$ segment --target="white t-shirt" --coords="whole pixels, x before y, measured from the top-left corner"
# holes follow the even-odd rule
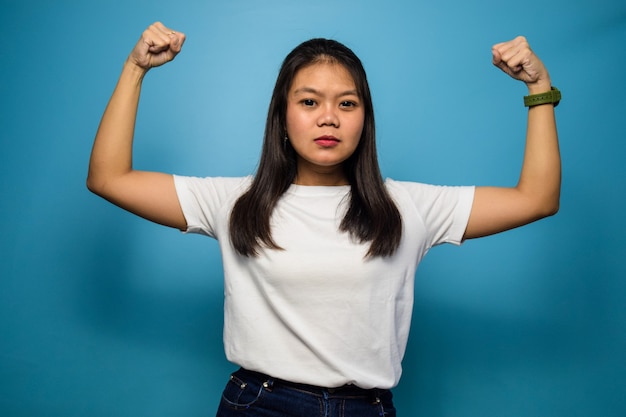
[[[390,388],[398,384],[401,373],[401,363],[407,343],[413,304],[414,276],[418,263],[431,247],[443,243],[460,244],[468,221],[474,194],[474,187],[446,187],[388,180],[384,183],[402,215],[403,233],[400,246],[392,257],[365,259],[369,244],[355,243],[348,234],[338,230],[345,212],[350,186],[291,186],[279,201],[271,218],[272,238],[283,250],[260,249],[258,257],[245,258],[236,253],[231,246],[228,229],[230,212],[236,200],[250,185],[252,178],[203,178],[175,176],[176,189],[188,226],[187,232],[199,233],[218,239],[222,251],[225,285],[225,309],[224,342],[227,359],[239,366],[290,381],[329,387],[353,384],[363,388]]]

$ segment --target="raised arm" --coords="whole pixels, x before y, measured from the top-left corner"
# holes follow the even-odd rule
[[[529,107],[525,152],[520,177],[516,186],[511,188],[489,187],[477,187],[468,225],[464,237],[468,239],[489,235],[517,227],[554,214],[559,210],[561,175],[561,165],[553,103]],[[551,91],[551,82],[548,72],[541,61],[530,48],[525,38],[519,37],[511,41],[495,45],[492,50],[494,64],[513,78],[525,82],[530,95]]]
[[[167,174],[134,170],[132,162],[132,144],[142,81],[149,69],[162,65],[174,59],[180,51],[185,40],[185,35],[167,28],[162,24],[157,22],[149,27],[143,34],[124,64],[121,75],[101,120],[92,149],[87,180],[88,189],[115,204],[146,219],[183,230],[187,226],[176,193],[172,176]]]

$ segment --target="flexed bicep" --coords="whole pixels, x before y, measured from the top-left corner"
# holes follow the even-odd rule
[[[133,138],[141,88],[143,79],[149,69],[171,61],[180,51],[185,38],[184,34],[169,29],[162,24],[157,22],[145,30],[126,61],[117,84],[102,117],[92,149],[87,180],[87,187],[96,194],[131,212],[158,223],[181,229],[186,229],[186,224],[176,193],[172,176],[167,174],[134,170],[133,165]]]
[[[463,239],[471,239],[491,235],[525,225],[545,217],[555,214],[558,210],[558,203],[552,206],[543,203],[543,199],[539,199],[532,193],[527,193],[516,187],[476,187],[474,199],[467,227]],[[554,200],[558,202],[558,196]]]
[[[524,225],[544,217],[555,214],[559,208],[561,177],[561,166],[554,108],[552,102],[529,107],[525,149],[522,167],[517,185],[509,188],[493,187],[477,187],[474,202],[464,238],[472,238],[489,235]],[[497,44],[492,48],[493,64],[512,77],[523,82],[527,85],[530,94],[540,94],[551,90],[550,75],[542,62],[533,52],[524,37],[518,37],[510,41]]]

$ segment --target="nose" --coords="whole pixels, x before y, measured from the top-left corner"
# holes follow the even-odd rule
[[[325,106],[319,116],[318,121],[318,126],[328,126],[339,127],[339,120],[338,116],[336,112],[337,111],[334,107],[329,105],[330,106]]]

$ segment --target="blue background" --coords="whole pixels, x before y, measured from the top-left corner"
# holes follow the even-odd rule
[[[243,175],[255,172],[267,106],[280,61],[297,43],[312,37],[333,37],[349,45],[362,59],[368,72],[376,106],[381,166],[386,177],[442,184],[513,185],[517,179],[523,150],[526,112],[521,103],[526,89],[491,66],[490,45],[524,34],[565,96],[557,110],[564,174],[560,214],[514,231],[466,243],[461,249],[446,245],[432,250],[418,270],[414,318],[402,381],[395,391],[400,416],[584,416],[623,417],[626,413],[626,275],[625,258],[626,119],[626,6],[623,1],[530,0],[523,2],[481,1],[222,1],[2,1],[0,16],[0,190],[0,416],[211,416],[232,365],[225,361],[221,343],[222,309],[221,263],[215,241],[183,234],[138,219],[89,193],[84,186],[90,149],[99,120],[126,57],[143,29],[157,19],[189,36],[183,52],[173,63],[150,73],[145,82],[136,135],[136,168],[194,175]]]

